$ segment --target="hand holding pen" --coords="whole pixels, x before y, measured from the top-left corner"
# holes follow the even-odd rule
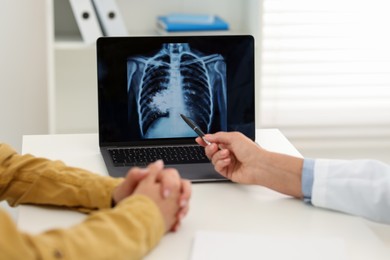
[[[246,150],[245,152],[245,146],[241,146],[241,141],[252,141],[243,135],[237,132],[233,133],[220,132],[215,134],[209,135],[206,140],[205,134],[193,121],[184,115],[180,114],[184,121],[196,132],[199,137],[195,139],[197,143],[205,148],[206,155],[214,165],[215,170],[225,177],[233,181],[244,183],[250,183],[251,179],[246,175],[241,174],[243,165],[242,162],[249,158]],[[227,149],[223,149],[219,144],[225,144]],[[234,151],[238,152],[239,157],[236,156]],[[239,159],[240,155],[243,159]]]

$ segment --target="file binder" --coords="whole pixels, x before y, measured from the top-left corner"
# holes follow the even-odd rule
[[[99,22],[105,36],[127,36],[128,34],[124,21],[115,0],[92,0]]]
[[[100,26],[95,13],[91,0],[69,0],[71,5],[72,10],[79,28],[83,40],[86,44],[90,44],[95,43],[98,38],[103,36]]]

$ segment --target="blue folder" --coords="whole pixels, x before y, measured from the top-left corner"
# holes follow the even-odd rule
[[[217,15],[212,23],[184,23],[170,22],[167,16],[159,16],[157,19],[158,26],[159,26],[168,32],[192,31],[197,31],[218,30],[228,30],[229,26],[227,22],[226,22],[222,19],[219,17]]]

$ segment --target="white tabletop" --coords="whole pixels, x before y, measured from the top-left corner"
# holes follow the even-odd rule
[[[193,185],[193,193],[190,204],[190,211],[188,215],[183,221],[181,228],[178,232],[166,235],[146,259],[190,259],[192,246],[196,231],[218,231],[248,234],[256,234],[273,237],[277,236],[282,237],[341,239],[345,245],[346,259],[388,259],[390,255],[383,244],[383,238],[377,232],[373,232],[373,224],[363,219],[340,213],[316,208],[300,201],[275,192],[263,187],[243,185],[231,183],[202,183]],[[85,168],[103,175],[108,175],[99,151],[97,134],[78,134],[76,135],[32,135],[23,137],[23,153],[28,153],[53,159],[61,160],[70,165]],[[32,233],[37,233],[51,228],[68,227],[83,220],[86,216],[80,213],[58,208],[46,208],[34,206],[20,206],[18,224],[21,230]],[[299,156],[300,154],[283,135],[278,129],[263,129],[256,132],[256,141],[268,150]],[[271,254],[267,259],[273,259]]]

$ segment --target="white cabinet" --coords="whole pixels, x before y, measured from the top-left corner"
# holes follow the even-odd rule
[[[53,12],[54,32],[52,39],[54,66],[52,71],[53,77],[49,89],[49,121],[51,133],[68,133],[97,132],[97,99],[96,50],[94,46],[86,45],[82,42],[81,37],[68,0],[54,0]],[[236,33],[242,33],[256,35],[258,30],[258,17],[261,0],[150,0],[138,1],[134,0],[116,0],[130,35],[155,35],[155,16],[176,12],[199,13],[212,13],[217,14],[229,22],[232,31]]]

